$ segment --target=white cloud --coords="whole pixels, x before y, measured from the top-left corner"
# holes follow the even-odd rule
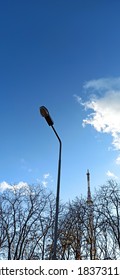
[[[51,174],[47,173],[43,175],[44,179],[47,179],[50,175]]]
[[[28,184],[25,182],[19,182],[18,184],[14,185],[14,188],[18,189],[23,188],[28,188]]]
[[[48,182],[46,181],[42,181],[42,185],[45,187],[47,187]]]
[[[89,99],[90,100],[83,102],[80,97],[76,97],[78,102],[83,106],[84,106],[85,110],[91,110],[93,111],[89,114],[88,114],[87,118],[83,120],[83,126],[89,124],[92,126],[99,132],[111,134],[111,135],[113,139],[112,143],[115,149],[118,150],[120,149],[120,78],[114,78],[116,79],[111,78],[113,79],[101,79],[89,81],[86,84],[85,82],[84,89],[87,91],[85,92],[90,94]]]
[[[116,164],[119,165],[120,165],[120,155],[119,155],[116,160]]]
[[[43,185],[45,187],[47,187],[48,183],[48,178],[49,180],[50,174],[48,173],[47,173],[43,174],[42,186]]]
[[[107,176],[113,178],[113,179],[117,179],[118,178],[115,174],[108,170],[106,174]]]
[[[4,181],[0,183],[0,188],[3,192],[5,189],[11,189],[11,185],[10,185],[6,182]]]
[[[13,184],[8,184],[8,183],[4,181],[0,183],[0,190],[3,191],[7,189],[15,190],[16,189],[24,188],[28,188],[28,184],[25,182],[20,182],[17,184],[15,184],[11,185]]]
[[[7,189],[14,191],[18,189],[22,189],[21,188],[25,189],[29,189],[29,187],[27,183],[25,182],[19,182],[18,184],[14,184],[12,185],[7,183],[7,182],[4,181],[0,183],[0,191],[2,191],[2,192]]]
[[[85,83],[84,85],[84,89],[88,90],[89,89],[93,89],[94,91],[96,90],[101,92],[102,91],[106,90],[108,91],[112,89],[117,90],[119,90],[120,88],[120,77],[116,77],[118,78],[102,78],[95,80],[91,80]]]
[[[74,94],[73,96],[74,96],[77,102],[81,104],[82,102],[82,98],[79,96]]]
[[[43,175],[43,179],[42,182],[41,182],[44,187],[47,187],[48,185],[51,186],[52,186],[52,185],[54,181],[52,175],[50,173],[46,173]]]

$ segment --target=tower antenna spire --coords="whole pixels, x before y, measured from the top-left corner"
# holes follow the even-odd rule
[[[90,173],[88,168],[86,175],[87,175],[87,188],[88,186],[87,193],[87,204],[89,205],[93,203],[91,195],[90,184]]]
[[[88,208],[88,244],[89,250],[88,248],[89,253],[89,255],[88,253],[90,259],[92,260],[96,259],[96,248],[94,232],[94,223],[93,202],[91,194],[90,185],[90,173],[88,169],[86,174],[87,176],[87,201],[86,201]]]

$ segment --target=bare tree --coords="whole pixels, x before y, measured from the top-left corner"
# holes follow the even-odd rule
[[[118,184],[114,181],[110,181],[105,185],[101,186],[96,192],[91,205],[86,202],[86,199],[81,198],[77,198],[71,202],[63,204],[60,204],[59,213],[58,231],[57,250],[57,258],[62,260],[77,259],[116,259],[120,259],[120,189]],[[0,201],[0,259],[16,260],[41,259],[52,259],[55,219],[55,200],[53,195],[51,192],[47,192],[43,187],[38,185],[39,186],[29,186],[21,188],[17,188],[14,186],[10,189],[6,190],[1,194]]]
[[[64,217],[61,221],[61,225],[59,231],[60,232],[59,236],[59,240],[60,252],[61,252],[60,257],[62,259],[81,259],[83,254],[83,245],[85,241],[85,234],[84,236],[85,230],[84,222],[85,216],[85,208],[86,210],[85,201],[82,199],[77,198],[73,201],[68,203],[68,204],[64,213]]]
[[[53,222],[54,216],[54,199],[52,193],[46,193],[44,189],[40,186],[31,186],[24,188],[17,189],[14,185],[11,190],[4,191],[1,197],[1,219],[0,223],[1,231],[1,243],[0,254],[2,258],[10,260],[12,259],[16,260],[21,259],[36,259],[34,258],[43,259],[48,257],[46,253],[47,240],[51,226]]]
[[[98,254],[100,259],[116,259],[120,257],[120,190],[119,186],[115,181],[111,180],[106,183],[108,184],[102,186],[97,192],[96,197],[96,214],[98,222],[97,229],[97,243],[96,245],[98,249]]]

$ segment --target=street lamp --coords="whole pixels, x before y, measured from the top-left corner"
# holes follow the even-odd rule
[[[53,254],[52,257],[53,260],[56,260],[56,249],[57,245],[58,231],[58,222],[59,206],[59,202],[60,186],[60,180],[61,164],[61,154],[62,144],[61,140],[56,131],[53,125],[54,123],[49,113],[49,112],[45,106],[41,106],[40,108],[40,112],[42,116],[43,117],[44,117],[49,126],[51,126],[55,134],[58,139],[59,143],[59,152],[58,167],[58,171],[57,184],[56,201],[56,208],[55,221],[54,238]]]

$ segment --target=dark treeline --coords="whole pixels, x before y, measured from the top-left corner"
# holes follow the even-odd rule
[[[68,203],[60,205],[59,216],[57,251],[57,258],[61,260],[78,259],[120,259],[120,185],[114,181],[109,181],[95,192],[91,205],[86,202],[86,198],[82,198],[77,197],[72,201]],[[14,185],[12,189],[8,189],[1,193],[0,198],[0,259],[17,260],[29,260],[38,259],[42,260],[46,259],[49,260],[52,256],[54,232],[55,208],[55,198],[52,192],[47,192],[43,187],[38,185],[39,186],[31,186],[17,189]]]

